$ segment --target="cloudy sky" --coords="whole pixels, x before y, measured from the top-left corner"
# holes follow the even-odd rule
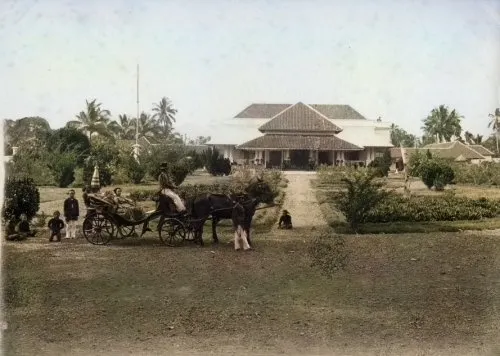
[[[84,108],[85,100],[96,98],[117,117],[121,113],[136,115],[136,63],[140,64],[140,108],[146,111],[163,96],[171,98],[178,110],[176,129],[191,136],[208,133],[206,127],[215,121],[232,117],[252,102],[281,103],[349,104],[368,118],[374,119],[380,116],[414,133],[420,133],[421,121],[433,107],[444,104],[456,109],[464,116],[463,127],[476,133],[487,133],[488,114],[500,105],[500,1],[492,0],[415,1],[273,0],[210,0],[146,1],[92,0],[84,1],[46,0],[42,1],[4,0],[0,3],[0,118],[18,118],[37,115],[47,118],[53,128],[61,127]]]

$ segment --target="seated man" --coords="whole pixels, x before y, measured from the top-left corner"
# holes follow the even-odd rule
[[[35,236],[37,232],[35,229],[32,232],[30,229],[30,225],[25,214],[21,214],[20,219],[21,219],[19,223],[15,226],[14,231],[9,231],[8,233],[7,240],[11,241],[16,240],[20,241],[25,239],[28,237],[33,237]]]
[[[292,224],[292,220],[291,216],[287,210],[283,210],[283,212],[280,218],[278,228],[283,229],[291,229],[293,228]]]
[[[144,213],[143,209],[137,206],[136,205],[135,201],[121,196],[122,190],[121,188],[116,188],[113,190],[115,194],[113,198],[117,208],[117,213],[124,216],[127,220],[140,220],[144,217]]]

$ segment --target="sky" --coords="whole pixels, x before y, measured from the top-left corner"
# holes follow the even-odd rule
[[[209,124],[233,117],[251,103],[272,103],[349,104],[370,120],[379,117],[402,127],[411,133],[420,134],[422,121],[433,108],[444,103],[464,116],[462,127],[474,133],[488,134],[488,114],[500,105],[500,0],[372,1],[300,0],[236,1],[222,0],[144,1],[92,0],[82,1],[48,0],[40,1],[2,0],[0,4],[0,118],[16,119],[27,116],[41,116],[48,120],[52,128],[59,128],[85,108],[85,100],[97,99],[117,119],[119,114],[136,115],[136,65],[140,64],[140,111],[148,111],[164,96],[170,98],[178,110],[176,130],[191,137],[209,134]]]

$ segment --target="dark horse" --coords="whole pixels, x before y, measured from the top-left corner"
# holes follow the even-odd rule
[[[203,245],[203,229],[205,221],[211,218],[212,222],[212,237],[215,244],[219,242],[216,230],[218,222],[225,219],[235,219],[233,211],[237,203],[244,208],[238,213],[245,215],[239,218],[243,223],[243,228],[246,232],[248,241],[251,247],[250,232],[251,223],[257,207],[261,203],[272,203],[274,198],[272,190],[268,183],[259,177],[254,177],[249,183],[242,194],[234,194],[228,195],[211,193],[198,196],[192,199],[187,200],[185,205],[190,215],[182,218],[186,221],[190,222],[195,234],[195,240],[201,245]],[[159,225],[160,227],[165,216],[172,216],[175,209],[170,198],[160,195],[158,203],[158,211],[163,212]],[[147,229],[147,224],[144,228]]]
[[[229,219],[234,220],[234,216],[233,211],[237,203],[243,207],[242,213],[245,215],[240,219],[243,223],[243,228],[246,232],[248,241],[251,247],[250,231],[252,220],[257,207],[261,203],[272,203],[274,199],[272,190],[268,183],[259,177],[254,177],[245,189],[244,193],[236,195],[236,194],[227,195],[221,194],[208,194],[204,196],[199,196],[190,202],[190,207],[191,213],[194,219],[207,218],[211,217],[212,223],[212,237],[215,244],[219,242],[216,230],[218,222],[225,219]],[[197,232],[200,243],[202,245],[203,224],[201,224]]]

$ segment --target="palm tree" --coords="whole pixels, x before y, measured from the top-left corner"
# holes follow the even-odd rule
[[[101,107],[101,103],[96,103],[96,98],[90,102],[86,99],[86,110],[79,113],[76,117],[77,120],[69,121],[66,126],[69,127],[75,127],[87,134],[91,143],[93,133],[107,137],[112,137],[114,132],[116,132],[117,123],[109,118],[111,114],[109,110],[103,109]]]
[[[118,123],[120,127],[120,135],[119,135],[121,139],[130,140],[134,139],[135,137],[136,130],[135,123],[134,119],[130,118],[125,114],[121,115],[119,115],[119,121]]]
[[[139,133],[139,138],[143,137],[148,138],[153,138],[158,136],[160,130],[157,121],[149,114],[142,112],[139,119],[139,125],[138,129]],[[136,123],[136,117],[130,121],[135,129]]]
[[[496,108],[494,116],[493,114],[489,114],[489,117],[493,119],[488,123],[488,128],[492,128],[495,134],[496,139],[496,143],[497,153],[498,155],[500,153],[499,148],[498,136],[500,135],[500,108]]]
[[[152,117],[153,119],[157,119],[159,123],[163,126],[164,130],[164,134],[168,134],[171,130],[174,122],[176,121],[175,118],[177,111],[174,107],[170,99],[164,96],[159,103],[153,104],[153,109],[152,109],[154,113]]]
[[[464,134],[464,139],[465,143],[469,144],[473,144],[474,136],[471,132],[467,131]]]
[[[435,137],[439,143],[443,141],[450,142],[453,136],[460,137],[462,129],[460,123],[463,116],[459,115],[455,109],[450,112],[447,106],[441,104],[438,108],[434,108],[428,116],[423,121],[424,125],[422,128],[427,136],[431,136]]]

